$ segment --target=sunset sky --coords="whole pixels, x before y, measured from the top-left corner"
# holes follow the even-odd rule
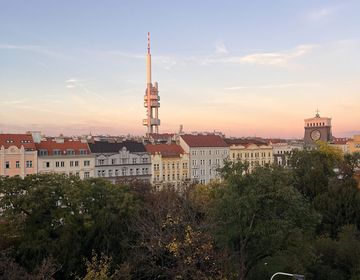
[[[0,132],[24,132],[28,130],[39,130],[50,135],[64,134],[77,135],[91,132],[95,134],[144,134],[147,129],[141,125],[145,114],[143,99],[145,88],[145,63],[147,32],[151,33],[153,80],[158,81],[161,100],[159,113],[161,121],[160,132],[174,132],[182,124],[186,132],[219,130],[228,136],[303,137],[303,119],[314,116],[318,107],[321,116],[333,117],[333,135],[338,136],[351,136],[360,131],[360,1],[288,1],[183,0],[179,1],[96,0],[21,0],[0,0]]]

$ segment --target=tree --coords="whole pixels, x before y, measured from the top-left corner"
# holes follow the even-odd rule
[[[210,219],[212,223],[212,229],[220,246],[224,246],[230,252],[232,261],[236,265],[235,269],[238,279],[260,279],[259,275],[255,273],[259,265],[263,266],[270,258],[274,259],[281,254],[286,257],[291,256],[296,259],[298,271],[302,272],[306,269],[299,266],[300,261],[306,259],[304,255],[297,256],[299,245],[304,247],[312,233],[318,218],[300,194],[291,184],[291,173],[279,167],[258,167],[251,174],[242,172],[238,165],[232,165],[236,168],[232,174],[231,167],[225,165],[227,169],[224,178],[224,182],[214,189],[215,197],[210,212]],[[270,277],[269,271],[265,273],[262,277]]]
[[[89,258],[94,250],[98,254],[103,252],[117,263],[122,262],[127,256],[133,236],[130,231],[130,225],[134,215],[138,212],[138,202],[127,186],[114,185],[102,179],[81,180],[77,177],[51,174],[52,175],[31,175],[23,178],[0,178],[0,209],[3,209],[2,216],[3,222],[0,228],[0,233],[6,240],[5,245],[15,247],[15,259],[29,271],[33,271],[45,259],[52,257],[61,265],[61,269],[57,272],[58,277],[69,278],[76,274],[81,275],[86,271],[82,261],[82,257]]]
[[[337,240],[331,238],[326,236],[319,236],[315,243],[316,261],[310,268],[310,270],[313,274],[313,279],[320,280],[343,280],[347,279],[356,280],[360,279],[360,232],[352,225],[348,225],[343,227]]]
[[[187,192],[181,194],[170,188],[165,188],[157,192],[149,192],[144,198],[144,202],[141,213],[138,217],[134,224],[134,229],[137,233],[137,243],[133,249],[129,258],[132,269],[132,275],[133,279],[221,279],[221,271],[220,264],[223,259],[221,252],[215,248],[212,236],[206,232],[206,227],[200,207],[194,205],[195,201],[199,202],[199,200],[191,200],[191,198],[200,197],[196,195],[191,195]]]

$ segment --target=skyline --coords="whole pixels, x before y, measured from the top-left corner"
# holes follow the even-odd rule
[[[96,1],[57,2],[53,1],[1,1],[0,18],[0,132],[22,132],[26,130],[39,130],[48,134],[80,134],[84,133],[119,134],[142,134],[146,132],[141,122],[145,114],[143,98],[146,87],[146,33],[151,32],[153,80],[158,81],[161,106],[159,112],[161,121],[160,132],[174,132],[182,124],[186,132],[220,130],[228,136],[303,137],[304,119],[315,116],[315,110],[319,108],[321,116],[333,118],[333,135],[339,137],[360,133],[360,111],[356,109],[360,103],[360,53],[359,19],[357,15],[360,5],[357,1],[304,1],[300,3],[254,1],[250,3],[235,1],[205,1],[194,2],[142,1],[109,1],[104,4]]]

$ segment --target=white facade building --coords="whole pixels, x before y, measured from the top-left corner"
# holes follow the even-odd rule
[[[229,157],[229,148],[226,142],[225,142],[219,135],[181,135],[179,139],[180,145],[183,149],[189,156],[190,178],[193,182],[198,182],[204,184],[206,184],[215,179],[219,178],[219,175],[217,169],[223,166],[223,161]]]
[[[117,143],[103,142],[99,142],[89,143],[90,150],[95,156],[95,177],[102,177],[106,178],[112,182],[138,180],[142,180],[150,182],[151,176],[151,159],[150,154],[146,152],[145,146],[141,143],[133,141],[125,141]]]
[[[36,147],[38,154],[38,173],[55,173],[79,176],[82,179],[86,179],[94,176],[95,158],[90,151],[87,142],[84,140],[77,140],[69,138],[47,138],[42,140],[38,143],[36,143]]]

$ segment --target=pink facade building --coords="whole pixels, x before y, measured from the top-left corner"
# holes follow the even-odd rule
[[[24,177],[29,174],[37,173],[37,153],[35,145],[31,134],[0,134],[0,176],[19,176]]]

